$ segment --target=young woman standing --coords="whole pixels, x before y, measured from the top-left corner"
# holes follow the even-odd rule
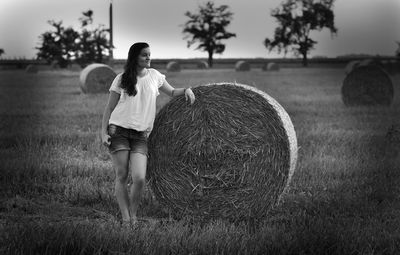
[[[117,75],[111,85],[108,101],[103,113],[101,135],[103,144],[107,146],[111,155],[116,174],[115,185],[115,194],[121,213],[123,222],[136,222],[137,218],[137,211],[141,196],[145,183],[145,179],[148,153],[147,142],[148,137],[153,127],[156,113],[156,99],[159,94],[159,90],[170,96],[184,95],[187,101],[190,100],[191,105],[195,100],[195,96],[190,88],[174,88],[166,81],[165,76],[158,71],[150,67],[150,46],[146,43],[140,42],[132,45],[129,50],[128,57],[123,73]],[[127,185],[129,172],[131,172],[132,180],[132,184],[129,192]]]

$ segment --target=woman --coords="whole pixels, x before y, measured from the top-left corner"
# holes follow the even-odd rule
[[[117,75],[111,85],[109,98],[103,114],[101,135],[102,139],[102,143],[108,147],[116,173],[115,186],[115,194],[121,213],[123,222],[137,222],[137,211],[141,196],[145,183],[145,178],[147,163],[147,139],[152,129],[156,113],[156,98],[159,94],[159,90],[172,97],[182,95],[193,104],[195,96],[190,88],[185,89],[181,88],[175,89],[166,81],[165,76],[155,69],[150,68],[150,49],[147,43],[140,42],[132,45],[129,50],[128,57],[123,73]],[[129,193],[127,188],[128,174],[130,170],[132,178],[132,183]]]

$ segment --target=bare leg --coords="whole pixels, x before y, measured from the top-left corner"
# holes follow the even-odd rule
[[[147,156],[143,154],[139,153],[131,153],[130,158],[130,166],[132,178],[133,183],[132,183],[130,192],[129,196],[130,200],[130,207],[129,209],[132,222],[137,220],[137,212],[141,197],[144,187],[145,183],[145,179],[147,164]]]
[[[128,166],[129,160],[129,151],[118,151],[112,154],[112,159],[116,174],[115,183],[115,194],[121,213],[123,222],[127,222],[130,220],[129,209],[129,200],[127,187],[127,183],[129,170]]]

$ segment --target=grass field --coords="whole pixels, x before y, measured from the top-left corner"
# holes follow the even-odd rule
[[[138,214],[148,219],[132,227],[121,227],[118,220],[120,216],[113,194],[114,173],[106,148],[101,146],[99,135],[102,114],[107,98],[107,94],[87,95],[81,93],[78,83],[79,72],[63,71],[43,71],[36,74],[28,74],[23,71],[0,71],[0,254],[397,254],[400,250],[400,166],[386,160],[387,144],[384,137],[392,123],[400,119],[400,75],[393,76],[396,94],[391,107],[345,107],[341,99],[340,89],[344,78],[344,69],[312,68],[294,68],[271,72],[256,70],[248,72],[236,72],[232,70],[185,70],[179,73],[167,73],[167,79],[174,87],[185,87],[224,81],[242,83],[254,86],[266,92],[277,100],[291,116],[297,135],[299,147],[299,159],[289,190],[279,205],[272,209],[266,217],[255,224],[244,222],[233,223],[220,220],[209,222],[197,222],[190,219],[176,220],[168,218],[168,213],[148,193],[144,197]],[[161,94],[156,106],[159,110],[170,98]]]

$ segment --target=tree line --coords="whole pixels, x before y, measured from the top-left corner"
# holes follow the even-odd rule
[[[270,53],[274,50],[286,53],[290,51],[297,55],[302,55],[303,65],[307,65],[308,55],[317,43],[310,36],[310,32],[314,30],[320,31],[325,28],[329,29],[332,34],[337,34],[337,29],[334,23],[333,0],[285,0],[280,6],[272,10],[271,14],[278,24],[272,38],[267,38],[262,42]],[[46,32],[40,35],[41,46],[36,48],[38,50],[37,59],[44,59],[50,63],[55,62],[61,67],[66,67],[74,61],[83,66],[95,62],[103,63],[108,61],[110,48],[109,29],[101,25],[95,28],[91,28],[93,21],[93,12],[91,10],[81,13],[84,15],[80,18],[81,26],[79,32],[70,27],[64,27],[62,22],[48,21],[54,30]],[[226,46],[223,41],[237,36],[236,34],[226,30],[233,18],[233,14],[227,5],[216,6],[211,0],[200,6],[197,12],[186,12],[185,16],[189,19],[183,25],[182,33],[187,41],[187,47],[196,46],[195,50],[200,50],[208,53],[208,64],[212,68],[214,54],[224,53]]]
[[[93,11],[89,10],[81,14],[83,15],[79,19],[81,26],[79,32],[71,27],[64,27],[61,21],[57,22],[53,20],[47,22],[53,27],[54,31],[47,31],[40,35],[41,46],[35,48],[38,50],[37,57],[39,59],[44,59],[49,63],[53,63],[62,68],[66,67],[74,61],[83,67],[89,63],[94,62],[102,63],[108,59],[107,53],[110,48],[108,36],[109,30],[102,25],[92,28],[93,20]]]

